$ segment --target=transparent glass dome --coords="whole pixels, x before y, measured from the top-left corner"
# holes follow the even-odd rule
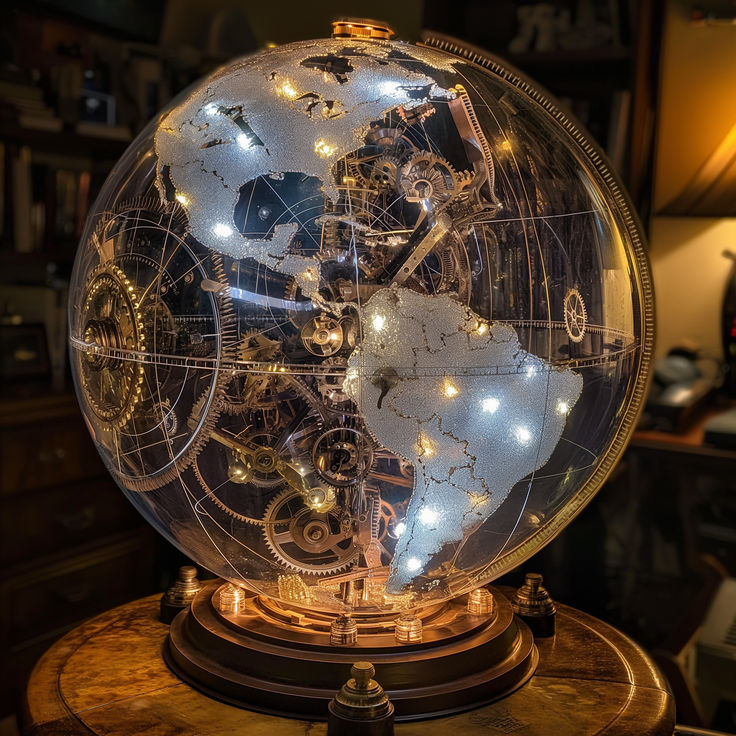
[[[649,357],[652,311],[645,257],[627,202],[598,155],[569,121],[532,87],[495,62],[482,66],[437,50],[398,42],[333,39],[291,44],[250,56],[223,68],[175,102],[136,139],[109,177],[87,221],[75,266],[70,298],[71,356],[80,402],[99,452],[124,493],[154,527],[198,563],[220,576],[276,599],[328,611],[388,612],[436,603],[487,583],[534,553],[569,521],[598,489],[623,449],[639,408]]]

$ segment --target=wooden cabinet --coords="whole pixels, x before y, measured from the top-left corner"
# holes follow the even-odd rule
[[[11,711],[35,660],[61,635],[84,619],[116,605],[152,592],[155,587],[155,534],[131,506],[109,476],[94,447],[72,394],[3,401],[0,405],[0,598],[0,645],[4,654],[0,667],[1,680],[0,715]]]

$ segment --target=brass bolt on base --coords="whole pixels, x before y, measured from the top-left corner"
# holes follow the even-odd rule
[[[219,590],[219,598],[217,603],[217,607],[220,612],[226,614],[237,614],[243,611],[245,596],[243,589],[238,586],[229,583]]]
[[[327,736],[393,736],[394,732],[393,722],[394,708],[384,690],[373,678],[375,670],[371,662],[359,661],[351,667],[351,676],[328,706],[329,712]]]
[[[165,623],[171,623],[173,619],[181,610],[188,608],[196,594],[202,587],[197,575],[197,568],[193,566],[183,566],[179,568],[176,581],[163,595],[160,602],[160,620]]]
[[[553,636],[555,632],[555,620],[556,608],[548,592],[542,585],[543,580],[542,575],[534,573],[527,573],[525,577],[525,583],[516,591],[511,600],[512,609],[529,627],[536,637],[546,637]]]
[[[395,623],[395,638],[397,642],[406,644],[415,643],[421,643],[423,634],[422,629],[422,622],[419,617],[411,613],[407,613],[398,618]]]
[[[472,615],[492,615],[495,610],[495,602],[492,594],[487,588],[481,587],[470,592],[468,599],[467,608],[468,612]]]
[[[342,614],[332,622],[330,630],[330,643],[334,646],[354,646],[357,642],[357,625],[354,619],[345,614]]]

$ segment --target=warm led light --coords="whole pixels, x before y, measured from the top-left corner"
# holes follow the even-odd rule
[[[486,333],[488,329],[488,325],[484,322],[477,322],[475,327],[475,331],[480,335],[482,335]]]
[[[189,198],[185,195],[181,193],[176,193],[175,198],[178,202],[184,206],[187,206],[189,203]]]
[[[289,99],[293,99],[297,97],[299,93],[290,81],[286,78],[277,88],[277,93],[280,95]]]
[[[407,570],[411,572],[415,572],[421,568],[421,562],[417,557],[412,557],[407,560],[406,565]]]
[[[417,445],[417,449],[418,453],[422,456],[430,457],[435,453],[434,447],[431,441],[422,433],[420,436],[419,441]]]
[[[459,394],[459,390],[457,386],[449,380],[445,380],[443,388],[444,395],[448,398],[454,398]]]
[[[512,147],[510,141],[506,140],[504,140],[501,144],[501,148],[508,152],[512,151]]]
[[[214,234],[219,237],[228,237],[233,234],[233,229],[229,226],[223,223],[217,223],[213,228]]]
[[[376,331],[380,331],[383,329],[386,320],[384,316],[380,315],[375,315],[373,319],[373,326]]]
[[[482,400],[482,405],[483,411],[492,414],[496,412],[499,407],[500,403],[498,399],[494,397],[488,397]]]
[[[426,525],[430,525],[435,523],[439,517],[439,515],[436,510],[428,507],[423,507],[418,515],[419,520]]]
[[[557,412],[562,415],[566,415],[569,411],[569,406],[567,402],[562,400],[558,402],[557,407]]]
[[[335,154],[337,150],[337,146],[330,144],[323,139],[319,139],[315,144],[315,152],[324,158],[328,158]]]
[[[520,426],[515,429],[515,435],[520,444],[528,444],[532,436],[530,431],[526,427]]]

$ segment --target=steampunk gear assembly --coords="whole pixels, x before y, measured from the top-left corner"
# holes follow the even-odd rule
[[[164,537],[222,580],[204,587],[172,626],[165,656],[175,671],[201,689],[250,708],[327,718],[327,703],[357,660],[370,659],[401,720],[466,709],[501,696],[532,677],[537,661],[533,635],[503,596],[484,587],[549,542],[591,500],[620,456],[639,414],[652,348],[653,310],[648,267],[632,207],[600,154],[556,105],[497,59],[434,35],[417,45],[392,40],[384,24],[337,22],[333,38],[289,44],[234,61],[180,96],[138,136],[109,177],[89,216],[77,257],[69,299],[71,359],[78,398],[99,452],[124,494]],[[251,657],[217,668],[206,665],[231,647]],[[290,684],[288,650],[302,669],[301,685]],[[273,645],[282,653],[260,666],[257,655]]]

